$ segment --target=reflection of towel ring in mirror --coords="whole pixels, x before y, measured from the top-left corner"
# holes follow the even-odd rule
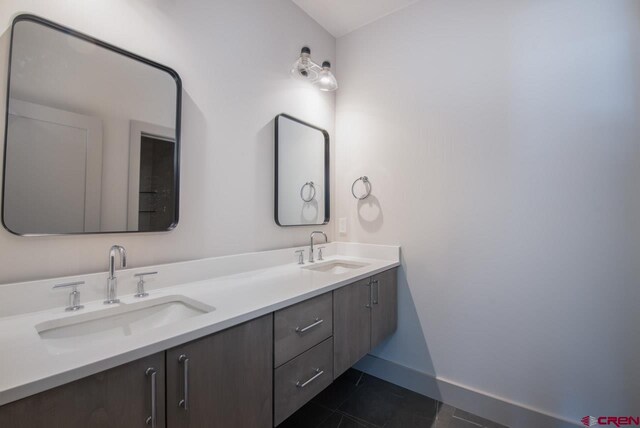
[[[372,185],[367,176],[363,176],[358,178],[353,182],[351,189],[352,194],[355,198],[359,200],[363,200],[367,198],[371,193],[372,189]],[[358,181],[362,181],[364,185],[366,190],[365,194],[361,196],[357,196],[355,193],[355,186]]]
[[[310,202],[314,199],[316,195],[316,191],[315,184],[311,181],[306,183],[301,187],[300,191],[300,195],[301,199],[305,202]],[[309,186],[311,190],[310,191],[311,195],[309,198],[305,198],[303,194],[306,186]]]

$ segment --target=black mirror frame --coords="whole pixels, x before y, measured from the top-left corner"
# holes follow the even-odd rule
[[[275,130],[274,136],[275,158],[274,202],[274,219],[276,224],[281,227],[315,226],[328,224],[330,220],[330,138],[329,133],[325,130],[287,114],[281,113],[275,117],[275,122],[274,126]],[[324,185],[325,217],[323,223],[282,225],[279,221],[278,216],[278,179],[279,167],[278,163],[279,147],[279,135],[278,131],[279,125],[279,119],[282,117],[294,121],[300,124],[314,129],[319,131],[323,134],[325,143],[324,158]]]
[[[170,231],[176,228],[179,222],[180,180],[180,150],[182,95],[182,82],[178,73],[173,69],[95,38],[41,17],[30,14],[20,14],[14,18],[11,27],[11,34],[9,44],[9,50],[5,120],[5,129],[3,155],[2,186],[2,200],[0,217],[3,227],[12,234],[19,236],[54,236],[108,234],[157,233],[162,233]],[[5,220],[6,171],[7,155],[9,108],[11,81],[11,73],[14,30],[16,24],[23,21],[27,21],[39,24],[99,46],[168,73],[174,80],[176,84],[176,108],[174,174],[175,198],[175,220],[166,230],[152,231],[117,231],[83,232],[40,234],[23,234],[14,232],[6,225]]]

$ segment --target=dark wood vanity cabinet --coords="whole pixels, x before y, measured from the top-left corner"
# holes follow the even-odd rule
[[[267,428],[278,425],[395,331],[397,324],[397,269],[392,269],[219,332],[173,348],[5,405],[0,406],[0,427],[23,428],[88,428],[137,427],[174,428],[197,427]]]
[[[273,316],[270,314],[243,324],[166,351],[167,383],[167,425],[172,428],[197,427],[227,427],[268,428],[272,426],[273,324]]]
[[[157,428],[165,428],[165,353],[161,352],[46,391],[8,404],[0,407],[0,427],[23,428],[84,428],[147,427],[147,419],[152,417],[152,401],[155,397],[155,422]]]
[[[334,291],[334,378],[338,377],[394,332],[397,327],[397,267],[371,277],[343,287]]]

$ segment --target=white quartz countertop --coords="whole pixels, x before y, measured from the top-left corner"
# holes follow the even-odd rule
[[[167,296],[184,296],[213,307],[214,311],[179,321],[165,326],[104,341],[78,340],[71,351],[55,351],[45,345],[35,326],[43,322],[108,309],[101,299],[83,303],[86,308],[76,313],[64,312],[64,306],[4,317],[0,311],[0,405],[5,404],[167,349],[222,330],[332,290],[399,265],[399,247],[333,243],[327,246],[325,261],[314,263],[319,265],[336,259],[361,263],[365,266],[338,274],[304,269],[311,264],[300,266],[290,256],[296,248],[263,253],[275,265],[219,276],[215,274],[216,259],[207,259],[188,266],[192,270],[204,265],[207,278],[150,289],[147,300]],[[38,283],[10,284],[0,296],[3,300],[11,289],[20,290],[19,286],[40,287]],[[166,271],[171,275],[172,264],[137,269],[137,271],[158,270],[160,276]],[[121,306],[142,301],[131,294],[120,295]],[[251,253],[252,260],[259,260],[262,253]],[[286,254],[287,263],[276,264]],[[52,281],[48,279],[45,285],[49,291]],[[232,260],[243,260],[241,254]],[[133,276],[131,270],[126,276]]]

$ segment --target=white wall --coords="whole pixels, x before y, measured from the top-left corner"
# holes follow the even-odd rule
[[[19,13],[28,12],[53,20],[174,68],[182,77],[184,88],[183,97],[180,225],[170,233],[68,237],[22,238],[0,229],[0,283],[106,270],[108,248],[115,243],[124,245],[128,250],[131,267],[210,256],[285,247],[306,243],[312,227],[282,229],[276,226],[273,217],[273,117],[284,112],[324,127],[333,135],[335,110],[333,96],[289,77],[289,69],[303,45],[308,44],[317,58],[334,60],[335,39],[289,0],[149,1],[111,0],[107,2],[82,2],[70,0],[3,0],[0,4],[0,99],[5,99],[10,20]],[[4,129],[4,105],[0,109],[0,129]]]
[[[463,386],[577,422],[585,415],[624,415],[637,413],[640,402],[640,86],[640,4],[634,0],[424,0],[337,40],[337,77],[341,85],[337,98],[337,217],[348,217],[350,241],[402,245],[403,263],[400,290],[400,316],[398,333],[375,352],[377,356]],[[373,197],[359,204],[349,193],[352,181],[367,174],[373,185]]]

